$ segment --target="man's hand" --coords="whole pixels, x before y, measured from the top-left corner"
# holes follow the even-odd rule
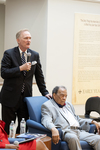
[[[45,95],[45,97],[48,97],[46,98],[51,99],[53,97],[49,94]]]
[[[92,121],[91,123],[96,125],[97,131],[100,136],[100,124],[97,122],[93,120]]]
[[[58,143],[60,139],[58,130],[54,127],[51,129],[52,135],[52,140],[54,144],[58,144]]]
[[[18,150],[19,148],[18,144],[17,146],[13,144],[6,144],[5,147],[7,149],[14,149]]]
[[[19,67],[20,69],[20,71],[27,71],[31,69],[31,62],[28,62],[24,64]]]

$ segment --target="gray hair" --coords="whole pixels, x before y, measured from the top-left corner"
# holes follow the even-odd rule
[[[23,29],[19,31],[16,33],[16,39],[20,39],[19,38],[22,32],[28,31],[29,33],[29,30],[27,29]]]
[[[52,97],[54,93],[57,94],[59,89],[62,88],[66,90],[67,90],[65,86],[58,86],[54,87],[54,89],[52,91]]]

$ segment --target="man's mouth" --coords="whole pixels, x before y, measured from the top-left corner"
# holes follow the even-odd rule
[[[27,43],[27,45],[30,45],[30,43]]]

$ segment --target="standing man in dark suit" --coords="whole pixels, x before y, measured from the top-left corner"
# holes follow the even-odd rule
[[[20,129],[20,122],[22,118],[25,118],[26,121],[29,117],[26,104],[23,100],[25,96],[26,97],[32,96],[32,89],[33,75],[35,75],[37,85],[38,85],[39,90],[43,96],[45,96],[50,99],[52,97],[46,89],[44,78],[38,53],[30,49],[31,38],[31,34],[30,33],[27,29],[22,29],[24,30],[20,30],[16,35],[16,39],[18,44],[18,47],[15,47],[11,49],[5,51],[4,54],[1,64],[1,76],[4,80],[4,82],[1,90],[1,94],[2,114],[2,119],[6,124],[5,129],[8,135],[9,133],[9,126],[11,122],[11,120],[16,120],[16,115],[18,118],[18,125],[16,133],[19,133]],[[35,62],[35,65],[32,65],[32,62]],[[31,53],[29,57],[27,53]]]

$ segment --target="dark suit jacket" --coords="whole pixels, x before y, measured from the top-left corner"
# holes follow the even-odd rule
[[[1,103],[6,106],[10,107],[14,107],[17,103],[19,99],[21,94],[21,92],[22,86],[24,81],[25,83],[25,95],[23,96],[27,97],[32,96],[32,87],[33,75],[35,75],[36,81],[40,91],[44,97],[47,93],[48,95],[48,92],[45,85],[43,73],[41,69],[40,59],[39,58],[39,54],[36,52],[30,49],[27,51],[31,53],[31,59],[30,57],[31,62],[33,61],[37,61],[37,64],[32,66],[31,69],[32,70],[27,71],[27,74],[25,78],[22,71],[21,73],[19,67],[20,66],[22,65],[21,60],[20,52],[19,51],[18,47],[15,47],[11,49],[5,51],[4,54],[1,64],[1,76],[4,80],[4,82],[3,86],[1,90]]]
[[[1,91],[0,93],[0,104],[1,102]]]

